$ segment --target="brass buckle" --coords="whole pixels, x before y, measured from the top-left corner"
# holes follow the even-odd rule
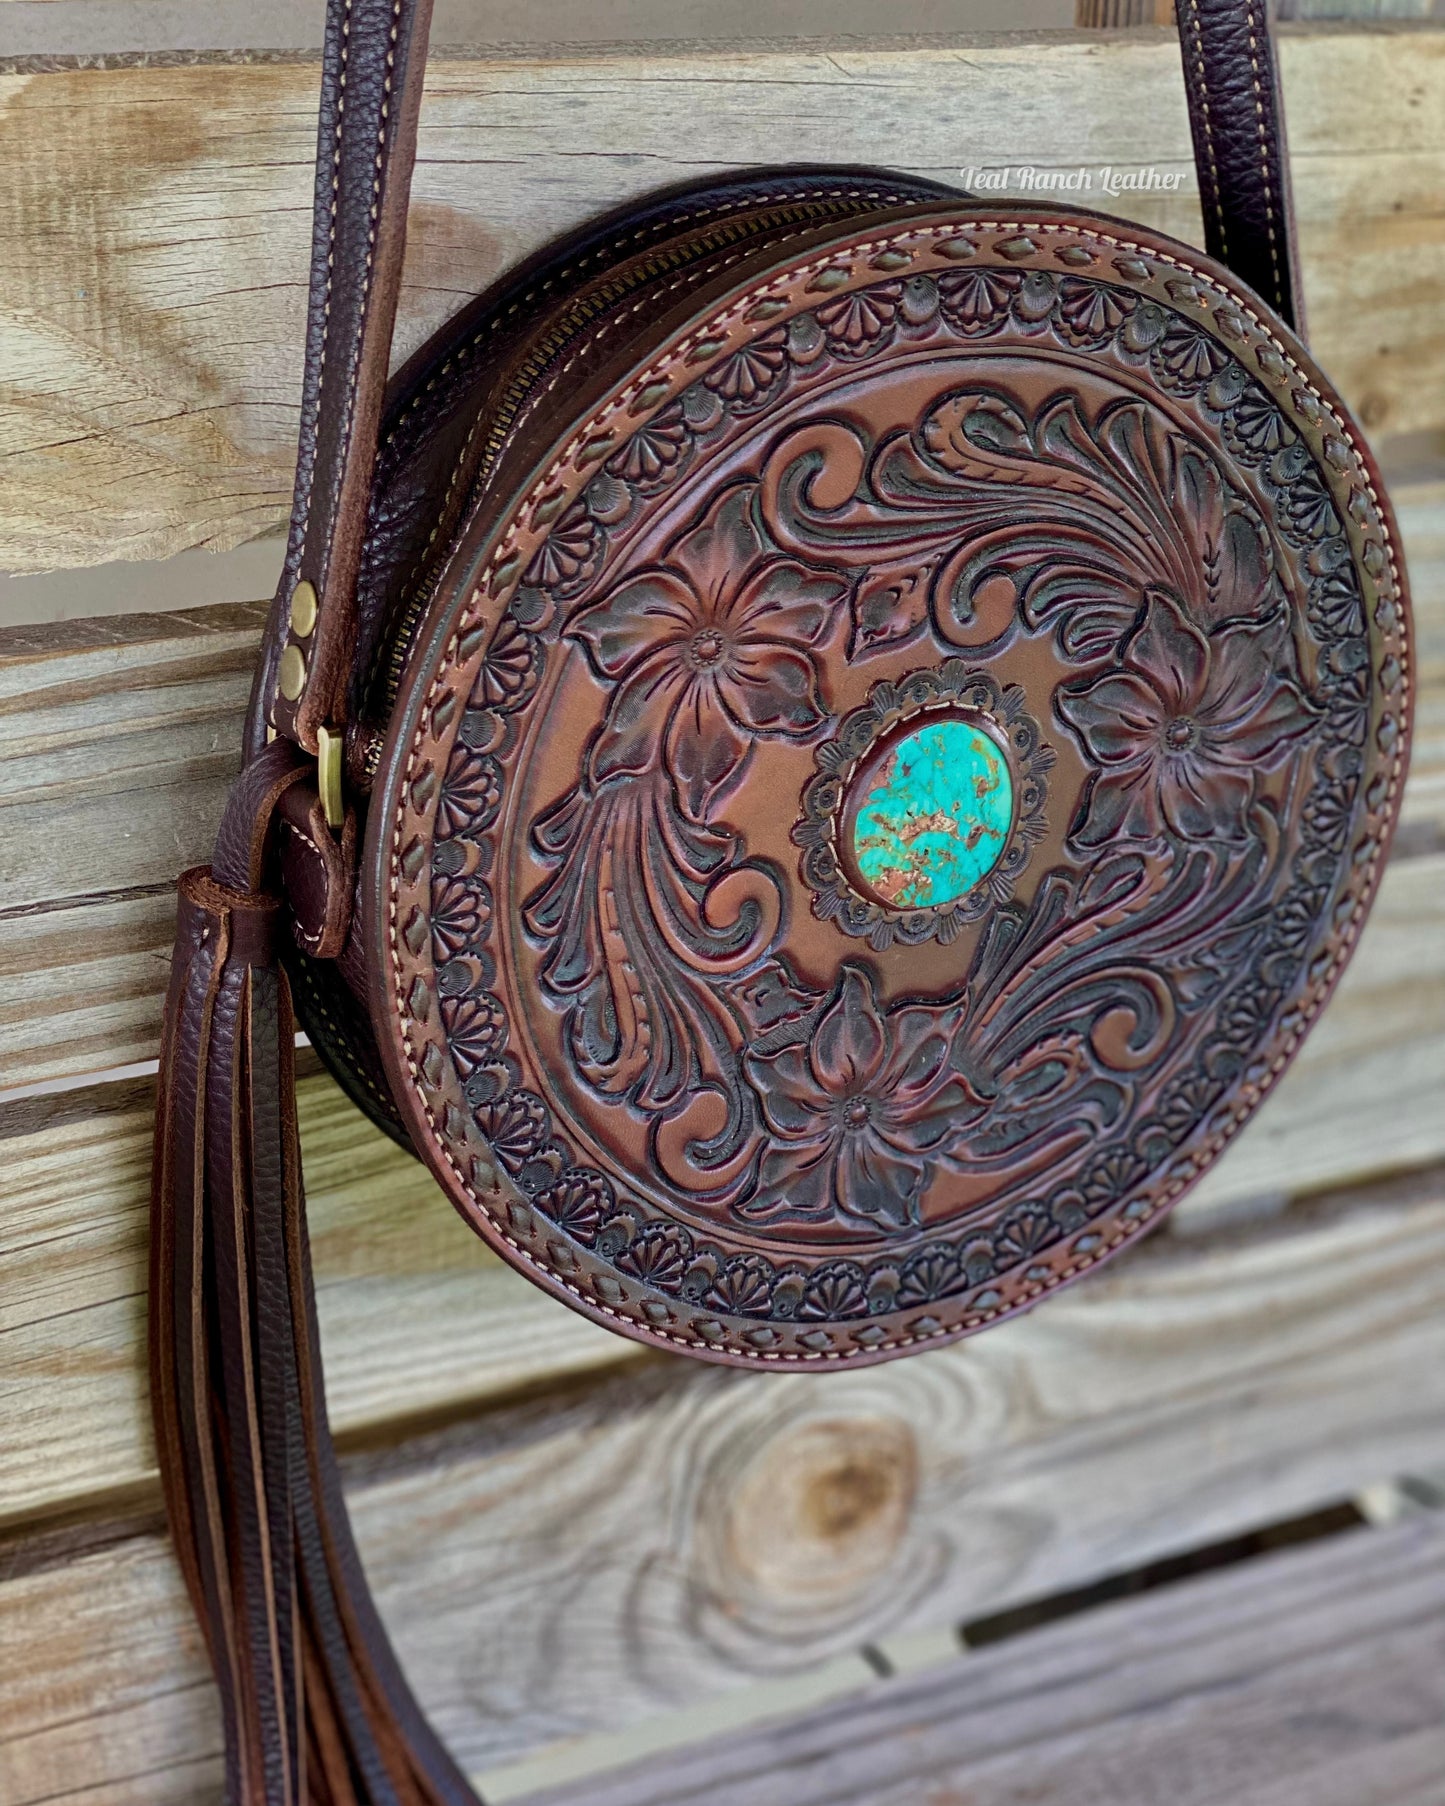
[[[342,732],[319,727],[317,731],[318,752],[317,759],[317,774],[318,791],[328,826],[333,830],[339,830],[343,826],[342,775],[344,737]]]

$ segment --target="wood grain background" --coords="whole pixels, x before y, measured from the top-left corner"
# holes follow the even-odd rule
[[[296,428],[317,73],[308,62],[56,70],[0,76],[0,366],[0,446],[7,470],[0,505],[0,568],[21,571],[235,545],[273,528],[287,509]],[[879,162],[953,182],[965,166],[1157,168],[1191,173],[1179,195],[1083,196],[1107,211],[1199,236],[1177,41],[1166,31],[1109,38],[1077,33],[952,49],[576,54],[551,60],[436,59],[429,68],[397,353],[409,352],[465,298],[551,235],[650,188],[750,162]],[[1297,30],[1281,44],[1313,346],[1376,439],[1437,427],[1445,360],[1437,323],[1445,260],[1437,207],[1445,161],[1445,46],[1437,29]]]
[[[1403,829],[1360,951],[1324,1021],[1259,1119],[1159,1235],[1044,1310],[971,1343],[858,1375],[738,1376],[639,1351],[546,1300],[482,1249],[416,1164],[368,1127],[313,1064],[302,1084],[302,1127],[331,1401],[364,1557],[416,1688],[467,1766],[514,1796],[542,1753],[819,1673],[861,1674],[860,1647],[947,1628],[1356,1495],[1376,1481],[1445,1468],[1445,467],[1445,231],[1445,29],[1298,29],[1283,47],[1314,345],[1390,462],[1417,603],[1421,694]],[[0,632],[0,1806],[198,1806],[217,1797],[219,1726],[203,1656],[162,1529],[144,1382],[144,1269],[152,1081],[121,1072],[153,1055],[179,868],[204,858],[235,763],[261,606],[227,605]],[[205,60],[188,67],[27,68],[0,81],[0,565],[31,570],[234,544],[273,527],[286,506],[299,369],[315,64]],[[1425,1521],[1360,1532],[1086,1615],[796,1719],[566,1789],[568,1802],[1034,1806],[1438,1806],[1441,1530]],[[442,58],[430,72],[402,350],[480,284],[556,230],[658,183],[779,155],[893,163],[948,179],[969,163],[1183,167],[1188,141],[1173,38],[1150,32],[947,44]],[[1198,212],[1185,194],[1148,217],[1194,239]]]

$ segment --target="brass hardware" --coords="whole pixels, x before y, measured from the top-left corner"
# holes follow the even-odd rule
[[[340,829],[344,819],[342,795],[343,734],[321,727],[317,729],[318,747],[318,789],[328,826],[335,830]]]
[[[285,648],[279,664],[278,683],[281,694],[286,700],[294,702],[300,697],[306,681],[306,666],[304,656],[300,648],[293,644]]]
[[[318,610],[317,592],[309,580],[300,580],[293,590],[290,603],[290,625],[292,633],[299,639],[308,638],[315,628]]]

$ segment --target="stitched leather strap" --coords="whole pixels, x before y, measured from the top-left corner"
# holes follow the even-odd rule
[[[1305,336],[1283,109],[1266,0],[1178,0],[1179,30],[1207,250],[1263,298],[1301,337]]]
[[[330,0],[323,62],[305,367],[296,480],[287,556],[259,677],[267,718],[276,731],[314,754],[320,726],[342,726],[355,623],[355,592],[376,453],[379,423],[403,259],[406,217],[432,0]],[[319,601],[314,614],[290,609],[297,583],[310,582]]]
[[[225,1740],[225,1806],[477,1806],[476,1798],[426,1725],[403,1680],[367,1589],[345,1510],[326,1413],[295,1117],[294,1024],[286,978],[275,958],[285,908],[274,887],[270,827],[280,806],[303,786],[307,766],[279,739],[252,762],[231,796],[213,867],[184,873],[159,1081],[152,1202],[151,1391],[161,1472],[175,1544],[219,1684]]]

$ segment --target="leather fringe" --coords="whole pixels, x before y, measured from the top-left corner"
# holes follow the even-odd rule
[[[367,1588],[342,1496],[326,1414],[295,1112],[294,1017],[276,942],[287,927],[281,901],[264,887],[268,823],[279,797],[306,772],[279,743],[248,768],[227,812],[213,867],[184,873],[160,1068],[153,1191],[150,1305],[152,1401],[166,1505],[183,1570],[222,1695],[226,1806],[479,1806],[407,1690]]]

